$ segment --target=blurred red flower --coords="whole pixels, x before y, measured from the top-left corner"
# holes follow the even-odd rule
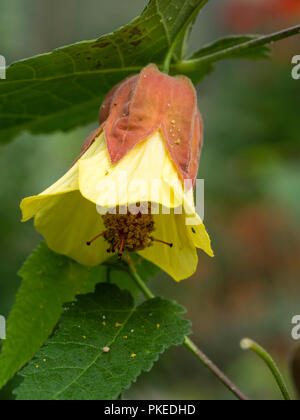
[[[237,30],[251,30],[261,26],[263,24],[268,23],[273,20],[292,19],[300,15],[300,0],[229,0],[225,7],[225,21],[232,27]]]

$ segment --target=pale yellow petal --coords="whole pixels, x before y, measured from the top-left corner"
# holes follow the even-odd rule
[[[39,210],[35,218],[34,224],[37,231],[43,235],[49,247],[56,252],[67,256],[84,265],[91,266],[96,266],[108,258],[106,250],[108,246],[104,239],[100,238],[90,246],[86,246],[86,242],[105,230],[101,216],[97,212],[95,205],[82,197],[78,190],[61,195],[48,196],[44,203],[43,208]]]
[[[164,241],[173,243],[172,249],[168,246],[157,242],[150,247],[144,250],[139,252],[139,254],[165,271],[177,281],[185,279],[195,273],[197,267],[198,259],[196,249],[194,246],[187,233],[185,223],[185,216],[172,214],[170,215],[154,215],[155,229],[153,236],[156,238]]]
[[[33,196],[25,198],[21,203],[20,207],[21,207],[23,217],[22,220],[24,222],[35,216],[39,210],[43,208],[47,203],[48,197],[56,195],[64,194],[69,192],[74,191],[79,189],[78,178],[78,161],[68,170],[64,176],[63,176],[56,182],[48,188],[38,195]],[[84,156],[85,159],[94,154],[95,149],[96,145],[94,143],[87,151]]]
[[[23,216],[22,221],[25,222],[35,216],[40,209],[47,205],[48,198],[51,196],[64,194],[78,189],[78,165],[76,164],[61,178],[58,181],[43,192],[38,195],[30,197],[23,199],[20,206],[22,211]]]
[[[203,223],[200,223],[202,224],[191,226],[187,226],[187,230],[194,246],[201,249],[207,254],[211,257],[214,257],[214,253],[211,247],[211,241]]]
[[[211,241],[204,224],[199,216],[196,212],[192,212],[190,207],[188,212],[185,216],[186,230],[194,246],[201,249],[210,256],[214,258],[214,253],[211,247]],[[186,211],[188,206],[185,206]]]
[[[160,131],[140,143],[130,150],[124,158],[116,165],[111,164],[103,133],[95,140],[95,153],[90,157],[79,160],[79,187],[82,195],[99,206],[108,207],[112,207],[129,203],[144,202],[152,202],[159,203],[166,207],[171,208],[177,207],[183,203],[183,188],[178,174],[170,158]]]
[[[185,194],[184,201],[185,220],[186,228],[188,234],[194,246],[201,249],[210,256],[214,258],[214,253],[211,247],[211,241],[209,236],[205,228],[205,226],[201,218],[196,212],[192,193],[191,191],[187,194]]]

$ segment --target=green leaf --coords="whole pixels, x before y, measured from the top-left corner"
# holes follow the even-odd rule
[[[192,81],[194,85],[196,85],[202,81],[205,77],[209,75],[215,70],[215,66],[211,63],[204,63],[200,65],[197,65],[197,68],[190,68],[188,74],[189,77]]]
[[[64,303],[73,300],[76,294],[92,292],[100,277],[105,275],[105,267],[98,267],[94,269],[88,269],[63,256],[58,255],[49,250],[43,242],[26,261],[19,273],[23,279],[22,284],[17,294],[15,304],[10,314],[7,325],[7,338],[3,343],[0,359],[0,388],[26,363],[30,360],[51,334],[62,312]]]
[[[191,13],[190,17],[183,26],[183,27],[177,36],[178,39],[175,38],[174,43],[177,43],[173,54],[176,61],[180,60],[184,60],[188,54],[189,42],[194,25],[197,19],[198,15],[200,11],[210,0],[203,0],[198,3],[197,7],[194,8],[193,13]]]
[[[212,54],[218,53],[252,40],[258,38],[258,36],[252,35],[246,35],[244,36],[229,36],[218,40],[203,47],[192,55],[189,60],[205,59]],[[236,52],[233,51],[230,55],[226,56],[227,59],[248,59],[255,60],[268,58],[270,54],[270,48],[265,45],[254,48],[248,48],[247,50]],[[191,67],[188,73],[194,84],[198,83],[214,71],[215,68],[214,63],[219,60],[218,58],[209,62],[204,61],[197,64],[194,69]],[[188,68],[184,70],[187,72]]]
[[[208,56],[212,54],[226,50],[226,49],[234,47],[249,41],[259,38],[259,36],[255,35],[248,35],[242,36],[236,35],[238,36],[229,36],[218,40],[203,47],[189,58],[191,60]],[[269,58],[270,52],[270,48],[266,45],[254,48],[250,48],[244,51],[232,52],[232,55],[225,57],[228,58],[238,58],[253,59],[253,60]]]
[[[69,258],[59,255],[49,250],[46,244],[42,243],[26,261],[19,273],[23,280],[17,295],[15,304],[9,316],[7,328],[7,339],[3,341],[2,352],[0,356],[0,388],[4,386],[10,378],[32,358],[49,337],[58,321],[63,310],[63,304],[73,300],[76,294],[82,294],[92,292],[97,283],[109,280],[113,283],[118,284],[120,288],[128,289],[137,297],[138,289],[125,271],[123,266],[117,262],[109,261],[109,277],[108,273],[108,267],[103,265],[95,268],[84,267]],[[157,267],[137,256],[133,255],[138,272],[146,279],[153,275],[158,271]]]
[[[20,374],[26,379],[15,392],[18,400],[100,400],[117,399],[121,392],[129,387],[143,371],[148,371],[152,368],[153,364],[169,346],[182,344],[186,335],[190,332],[188,327],[189,323],[180,316],[185,310],[173,302],[159,298],[148,300],[138,307],[134,307],[133,299],[128,292],[121,291],[115,286],[107,284],[101,284],[97,286],[96,293],[78,297],[78,303],[68,305],[64,314],[58,330],[41,350],[34,360],[29,363]],[[107,352],[102,351],[107,347]]]
[[[102,37],[96,40],[82,42],[55,50],[51,53],[38,56],[12,64],[7,70],[7,80],[0,80],[0,143],[5,143],[11,140],[19,133],[25,130],[35,133],[46,133],[58,130],[68,130],[87,123],[97,120],[99,107],[105,96],[112,87],[127,76],[138,72],[151,61],[161,65],[169,48],[176,36],[203,0],[151,0],[141,16],[128,25],[111,34]]]

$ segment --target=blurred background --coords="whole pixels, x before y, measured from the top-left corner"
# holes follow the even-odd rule
[[[205,120],[205,145],[202,156],[199,177],[205,179],[206,191],[205,209],[207,229],[211,236],[216,256],[213,260],[200,253],[198,271],[193,277],[179,284],[162,274],[151,281],[151,288],[158,294],[175,299],[188,308],[187,317],[193,322],[194,340],[252,399],[279,399],[280,395],[268,370],[254,355],[242,352],[239,347],[239,340],[248,335],[267,348],[278,362],[290,384],[289,360],[297,344],[291,337],[291,318],[300,312],[300,173],[299,169],[300,149],[300,131],[299,108],[300,82],[291,78],[291,58],[300,53],[300,36],[275,44],[270,61],[225,61],[218,64],[216,71],[198,86],[199,106]],[[36,136],[24,134],[0,150],[0,184],[1,196],[0,219],[1,236],[0,249],[0,314],[7,316],[21,281],[16,272],[41,239],[30,223],[20,224],[19,203],[23,197],[39,193],[63,174],[78,153],[79,148],[93,126],[87,126],[66,134],[59,133]],[[6,57],[8,63],[54,49],[77,41],[96,38],[125,24],[140,13],[146,4],[146,0],[84,0],[54,0],[50,1],[30,0],[0,0],[0,53]],[[267,33],[300,22],[299,0],[214,0],[202,12],[193,32],[191,47],[196,48],[219,37],[233,33]],[[175,348],[165,354],[150,373],[142,375],[124,397],[130,399],[232,399],[231,394],[222,386],[183,348]],[[11,384],[0,392],[0,398],[10,398]]]

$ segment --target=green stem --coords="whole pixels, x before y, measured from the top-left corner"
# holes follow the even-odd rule
[[[251,350],[257,354],[267,365],[271,371],[276,381],[285,400],[292,400],[292,398],[285,383],[284,379],[280,371],[275,362],[272,358],[267,352],[267,351],[251,339],[246,338],[241,341],[241,348],[244,350]]]
[[[199,5],[195,8],[191,14],[188,19],[180,29],[177,34],[170,46],[163,64],[163,71],[168,74],[169,72],[171,61],[173,57],[176,48],[181,38],[186,32],[189,26],[197,16],[201,8],[203,8],[205,5],[210,0],[202,0]]]
[[[184,346],[195,355],[200,362],[208,369],[213,373],[215,377],[223,383],[228,389],[230,391],[240,400],[246,401],[250,399],[244,395],[228,378],[201,350],[196,346],[194,342],[187,337],[185,337]]]
[[[155,298],[154,294],[151,292],[137,272],[132,262],[130,261],[128,265],[130,273],[132,277],[144,295],[147,299],[151,299]]]
[[[186,73],[197,70],[204,64],[215,62],[219,60],[224,59],[243,52],[246,50],[256,48],[268,44],[296,35],[300,33],[300,25],[296,25],[296,26],[285,29],[284,30],[267,35],[259,37],[253,40],[247,41],[236,46],[228,48],[200,58],[183,61],[176,64],[177,70]]]
[[[185,336],[184,345],[191,353],[195,355],[198,360],[218,378],[239,400],[248,400],[248,398],[238,389],[214,363],[198,348],[194,342]],[[151,299],[155,298],[154,294],[151,291],[145,284],[141,277],[137,272],[133,263],[129,256],[127,256],[127,260],[129,272],[136,283],[143,293],[147,299]]]

